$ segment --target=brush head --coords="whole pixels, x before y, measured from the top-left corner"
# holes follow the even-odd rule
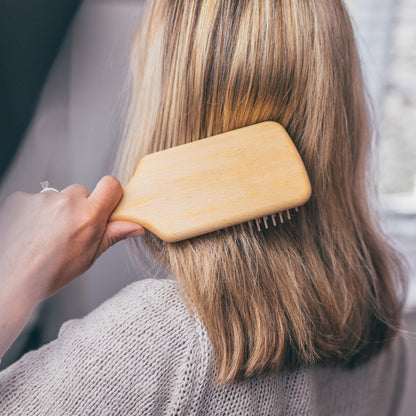
[[[311,194],[311,185],[302,160],[287,132],[280,124],[269,121],[216,135],[208,138],[147,155],[140,162],[134,175],[124,189],[124,195],[109,220],[126,220],[136,222],[163,240],[169,242],[176,242],[295,208],[307,202]]]

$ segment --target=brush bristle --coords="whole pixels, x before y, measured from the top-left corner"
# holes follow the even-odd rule
[[[255,230],[260,231],[268,230],[271,226],[276,227],[279,223],[283,223],[286,221],[292,220],[299,211],[298,207],[273,214],[266,216],[258,218],[248,222],[251,231]],[[278,221],[277,219],[278,216]]]

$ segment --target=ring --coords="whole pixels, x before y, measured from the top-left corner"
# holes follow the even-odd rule
[[[59,194],[59,190],[55,189],[56,188],[49,187],[49,182],[47,181],[41,181],[40,184],[42,188],[41,193],[43,192],[50,191],[58,192]]]

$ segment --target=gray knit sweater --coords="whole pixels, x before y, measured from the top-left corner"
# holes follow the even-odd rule
[[[0,373],[0,415],[124,415],[378,415],[396,415],[404,378],[404,348],[402,340],[397,338],[392,347],[365,365],[352,371],[334,368],[303,368],[290,375],[277,374],[259,377],[219,388],[215,383],[213,350],[203,325],[189,314],[179,295],[174,281],[154,279],[133,283],[84,318],[67,322],[62,327],[56,340],[36,351],[28,353],[19,361]]]

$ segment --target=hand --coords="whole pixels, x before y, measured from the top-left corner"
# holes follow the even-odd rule
[[[5,353],[24,326],[33,309],[38,303],[54,294],[68,283],[88,269],[101,254],[111,245],[124,238],[144,234],[144,228],[131,222],[120,221],[108,222],[109,216],[119,201],[123,193],[120,183],[113,177],[105,176],[97,185],[90,197],[86,188],[80,185],[71,185],[59,193],[51,191],[35,194],[16,193],[7,199],[0,212],[0,358]]]
[[[86,187],[79,185],[72,185],[58,193],[51,191],[35,194],[16,193],[7,199],[0,211],[0,275],[1,287],[14,294],[18,293],[25,303],[33,307],[41,301],[51,296],[72,280],[87,270],[106,249],[116,242],[129,236],[137,236],[144,233],[144,229],[136,224],[123,221],[108,222],[108,218],[120,199],[123,192],[120,184],[114,177],[106,176],[98,184],[89,197]]]

